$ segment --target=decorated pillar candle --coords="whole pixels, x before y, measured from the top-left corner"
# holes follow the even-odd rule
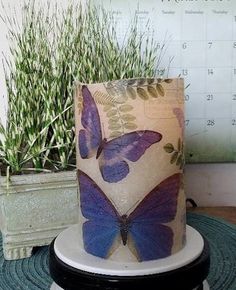
[[[80,213],[78,243],[87,253],[101,258],[121,262],[139,262],[159,259],[167,257],[181,250],[185,244],[185,197],[183,188],[182,173],[184,163],[183,146],[184,109],[183,88],[183,79],[160,79],[142,78],[140,79],[123,79],[104,83],[88,84],[77,83],[75,93],[75,110],[78,188]]]

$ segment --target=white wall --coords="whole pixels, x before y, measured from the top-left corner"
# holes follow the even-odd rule
[[[236,164],[226,164],[190,164],[186,165],[185,172],[185,189],[187,196],[193,198],[199,206],[236,206]]]
[[[187,196],[193,198],[200,205],[212,206],[223,205],[236,206],[236,164],[194,164],[186,166],[185,174],[186,192]],[[2,65],[0,65],[0,117],[4,123],[5,121],[7,104],[6,103],[6,93],[4,81],[4,77]],[[2,22],[0,22],[0,54],[4,53],[7,54],[8,50],[8,44],[5,36],[6,34],[6,29]],[[10,10],[6,6],[15,7],[15,11],[19,14],[20,10],[19,8],[22,2],[18,0],[2,0],[3,5],[6,5],[5,9]],[[51,4],[57,2],[64,7],[69,1],[64,1],[50,0]],[[47,3],[49,0],[35,0],[36,3]],[[0,14],[4,13],[2,7],[0,7]]]

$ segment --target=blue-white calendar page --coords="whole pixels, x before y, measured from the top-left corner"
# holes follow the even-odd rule
[[[186,112],[185,116],[186,156],[187,162],[225,162],[236,161],[236,0],[146,0],[141,1],[129,0],[110,1],[102,0],[106,8],[112,10],[118,22],[117,31],[121,38],[125,35],[130,20],[135,12],[138,17],[140,31],[146,31],[146,24],[149,19],[150,27],[154,29],[154,38],[159,44],[160,48],[165,45],[158,72],[166,74],[170,77],[182,76],[185,80],[185,96]]]

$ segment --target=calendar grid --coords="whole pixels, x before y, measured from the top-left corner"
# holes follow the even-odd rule
[[[150,0],[141,1],[135,0],[114,1],[117,10],[123,12],[119,16],[123,22],[120,27],[120,34],[124,33],[127,22],[127,11],[137,11],[137,2],[140,2],[140,29],[143,33],[146,17],[151,18],[150,23],[155,31],[155,39],[161,46],[166,40],[166,51],[156,72],[161,76],[175,77],[179,75],[185,79],[185,86],[189,86],[185,91],[186,118],[185,122],[186,134],[186,152],[187,162],[231,162],[236,161],[236,4],[236,0],[192,1],[158,0],[154,1]]]

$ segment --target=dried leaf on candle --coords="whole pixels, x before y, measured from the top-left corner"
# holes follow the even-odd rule
[[[172,79],[164,79],[164,82],[169,83],[170,83],[174,80]]]
[[[171,164],[175,163],[178,157],[178,152],[175,151],[175,153],[174,151],[171,157],[171,161],[170,159]]]
[[[164,147],[164,150],[168,153],[172,153],[174,151],[174,147],[171,143],[167,143]]]
[[[136,99],[137,93],[136,95],[136,90],[130,86],[127,86],[126,91],[126,92],[131,99]]]
[[[117,110],[115,109],[111,109],[111,110],[107,112],[107,117],[111,117],[116,115],[117,114]]]
[[[119,116],[112,116],[109,120],[108,122],[110,123],[119,122],[120,119]]]
[[[180,137],[178,140],[178,151],[181,151],[182,143]]]
[[[140,98],[144,100],[148,100],[149,98],[149,97],[146,91],[142,88],[138,87],[137,89],[137,93]]]
[[[156,86],[156,88],[158,92],[158,93],[160,96],[164,96],[165,94],[165,93],[164,89],[162,85],[158,83]]]
[[[131,79],[127,81],[127,86],[131,86],[135,84],[136,83],[136,79]]]
[[[154,83],[155,79],[153,78],[148,78],[147,81],[148,84],[150,85]]]
[[[114,98],[113,98],[108,94],[98,91],[97,90],[94,94],[94,99],[96,103],[103,105],[112,105],[114,102]]]
[[[132,110],[133,108],[133,106],[128,104],[124,104],[124,105],[119,106],[119,110],[122,112],[127,112]]]
[[[153,86],[149,85],[148,84],[147,89],[148,91],[151,96],[151,97],[156,98],[158,97],[158,95],[157,91]]]
[[[112,109],[113,107],[114,109],[114,105],[106,105],[103,107],[103,111],[106,112]]]
[[[137,118],[133,115],[129,114],[125,114],[121,116],[122,120],[127,121],[132,121],[136,119]]]
[[[109,127],[107,127],[111,130],[117,130],[121,128],[121,125],[118,123],[113,123],[109,124]]]
[[[145,78],[141,78],[137,80],[137,85],[139,86],[143,86],[141,85],[145,84],[146,80]]]
[[[139,127],[135,124],[130,122],[131,123],[125,123],[124,126],[126,129],[134,130],[138,128]]]
[[[115,138],[120,136],[124,133],[120,131],[112,131],[110,135],[108,136],[111,138]]]
[[[122,84],[123,83],[119,81],[117,82],[108,82],[105,86],[107,91],[110,96],[112,96],[113,102],[121,104],[125,102],[126,101],[128,97],[126,93],[126,91]]]
[[[183,155],[181,154],[180,154],[177,159],[176,164],[178,166],[182,164]]]

